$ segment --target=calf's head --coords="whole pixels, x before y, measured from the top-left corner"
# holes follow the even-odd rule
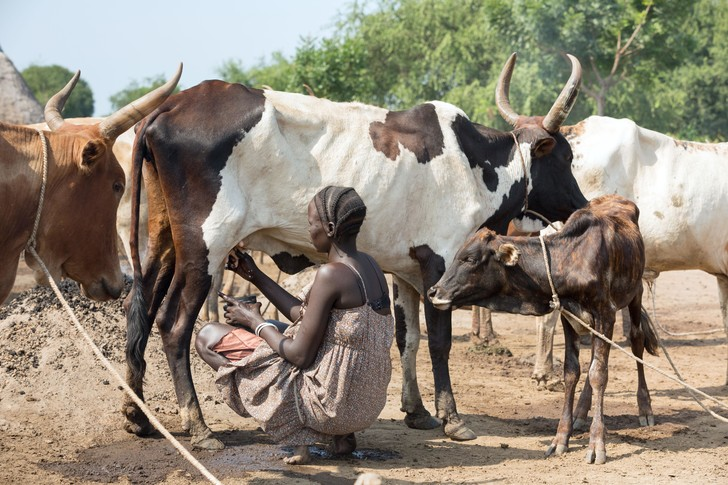
[[[428,297],[435,307],[441,310],[447,310],[452,308],[470,304],[478,304],[488,298],[501,292],[507,284],[507,268],[517,264],[520,254],[518,250],[513,244],[501,242],[499,237],[493,232],[485,228],[480,230],[473,236],[460,248],[451,264],[437,283],[428,290]]]
[[[163,85],[96,124],[81,126],[65,122],[61,114],[61,110],[77,81],[80,73],[76,74],[65,87],[48,101],[45,110],[46,123],[53,133],[47,133],[48,147],[48,179],[36,244],[38,253],[54,279],[63,276],[79,281],[83,293],[92,299],[103,300],[119,297],[123,288],[123,278],[119,263],[116,224],[117,207],[125,189],[125,174],[113,152],[114,140],[121,134],[152,111],[172,93],[181,75],[181,64],[175,76]],[[45,279],[37,262],[30,256],[27,263],[36,271],[37,279]]]

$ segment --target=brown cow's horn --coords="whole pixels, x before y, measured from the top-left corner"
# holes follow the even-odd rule
[[[576,100],[580,87],[582,71],[581,66],[577,58],[569,54],[566,54],[572,64],[572,72],[570,77],[556,101],[546,116],[543,121],[543,127],[547,132],[552,133],[558,132],[561,125],[566,119]]]
[[[50,98],[46,104],[44,111],[44,118],[50,130],[54,131],[60,128],[65,122],[61,114],[61,112],[67,100],[75,86],[80,76],[80,69],[66,85],[66,86]]]
[[[180,63],[176,74],[166,83],[120,109],[103,120],[99,125],[99,129],[102,136],[109,139],[114,139],[150,113],[166,100],[169,95],[173,92],[181,76],[182,70],[182,63]]]
[[[519,116],[512,108],[509,101],[509,90],[510,82],[517,56],[517,54],[513,53],[506,62],[499,77],[495,95],[497,107],[501,115],[510,125],[515,126],[518,120]]]

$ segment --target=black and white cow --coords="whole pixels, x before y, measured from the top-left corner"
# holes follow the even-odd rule
[[[521,117],[509,106],[508,89],[516,54],[505,63],[495,97],[501,113],[515,128],[507,133],[474,124],[460,108],[436,100],[399,112],[357,103],[338,103],[316,97],[259,89],[209,80],[174,96],[140,125],[134,152],[134,196],[139,192],[142,161],[149,208],[149,245],[143,269],[134,255],[134,286],[127,300],[128,318],[127,362],[130,385],[142,396],[143,356],[152,322],[156,318],[173,377],[184,428],[190,432],[195,447],[211,449],[222,448],[203,420],[190,373],[189,351],[195,318],[210,287],[211,279],[231,249],[242,240],[247,248],[266,251],[283,270],[291,274],[322,260],[308,239],[306,207],[316,191],[328,184],[355,187],[369,209],[359,240],[360,248],[374,256],[383,269],[394,276],[397,337],[404,373],[402,404],[408,426],[425,429],[443,425],[446,434],[454,439],[475,438],[457,413],[449,376],[448,359],[451,346],[451,314],[425,302],[429,346],[435,379],[437,421],[423,407],[414,370],[419,339],[418,298],[442,275],[463,240],[484,225],[500,232],[528,206],[553,220],[562,220],[587,203],[570,172],[571,148],[558,130],[575,101],[582,72],[577,60],[571,56],[572,75],[546,117]],[[149,424],[132,403],[125,402],[126,429],[141,435],[151,430]]]

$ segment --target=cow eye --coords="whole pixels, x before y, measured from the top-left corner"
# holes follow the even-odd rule
[[[115,182],[113,185],[113,188],[114,192],[119,193],[123,193],[124,189],[124,185],[123,184],[119,182]]]

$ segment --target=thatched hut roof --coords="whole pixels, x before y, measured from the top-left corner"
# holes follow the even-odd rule
[[[17,124],[25,124],[43,122],[43,108],[36,99],[25,81],[12,62],[0,48],[0,121]]]

